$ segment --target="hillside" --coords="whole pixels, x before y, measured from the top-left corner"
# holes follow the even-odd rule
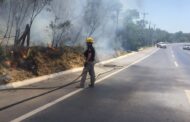
[[[12,52],[5,57],[4,58],[1,54],[0,65],[0,81],[2,85],[2,83],[6,83],[24,80],[26,79],[49,74],[55,73],[69,69],[77,67],[84,65],[83,64],[84,59],[82,53],[83,49],[78,47],[71,48],[71,47],[58,48],[40,47],[32,47],[29,49],[24,49],[17,51],[14,52],[14,56],[11,55]]]

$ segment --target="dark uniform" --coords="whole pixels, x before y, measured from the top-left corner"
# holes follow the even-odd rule
[[[80,87],[84,87],[85,82],[86,80],[87,74],[88,72],[90,76],[91,84],[88,86],[93,87],[94,87],[95,79],[94,63],[95,59],[95,50],[92,45],[89,45],[87,49],[84,53],[84,54],[86,61],[84,65],[84,67],[82,77],[80,84]]]

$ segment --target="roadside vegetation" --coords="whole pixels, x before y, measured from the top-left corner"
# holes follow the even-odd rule
[[[142,13],[136,10],[131,10],[123,11],[122,4],[118,0],[114,0],[111,2],[108,0],[81,0],[80,2],[76,0],[0,0],[0,83],[4,83],[13,82],[39,76],[46,75],[58,72],[77,67],[82,66],[84,60],[83,56],[84,46],[85,48],[84,42],[85,38],[91,36],[96,39],[95,46],[97,50],[98,60],[104,60],[107,58],[113,57],[125,54],[131,51],[137,51],[141,48],[146,47],[153,46],[158,42],[190,42],[190,34],[182,33],[184,32],[170,33],[160,29],[146,19],[146,13]]]

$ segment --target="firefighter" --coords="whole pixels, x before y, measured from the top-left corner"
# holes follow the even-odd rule
[[[86,43],[87,47],[86,51],[84,53],[85,61],[83,70],[82,75],[82,79],[81,77],[80,85],[76,88],[84,88],[87,75],[88,72],[90,76],[91,85],[90,83],[89,87],[93,88],[94,87],[95,79],[94,63],[95,59],[95,50],[93,46],[94,40],[92,37],[90,37],[86,39]]]

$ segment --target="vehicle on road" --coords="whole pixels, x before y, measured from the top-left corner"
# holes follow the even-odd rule
[[[166,43],[162,42],[160,42],[155,45],[159,48],[165,48],[163,49],[167,48],[167,47]]]
[[[190,44],[188,45],[184,45],[183,48],[185,50],[190,50]]]

